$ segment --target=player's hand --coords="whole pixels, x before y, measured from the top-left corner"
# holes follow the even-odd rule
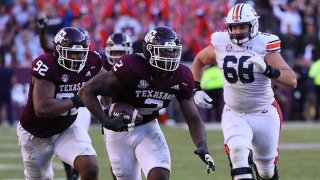
[[[133,130],[134,124],[134,123],[127,124],[123,123],[125,122],[122,114],[118,115],[120,116],[113,118],[108,117],[110,116],[106,116],[101,120],[100,121],[103,126],[104,127],[108,129],[116,132],[129,131]]]
[[[246,61],[250,63],[250,64],[254,64],[260,73],[265,73],[266,69],[267,69],[267,65],[264,60],[265,59],[262,59],[260,55],[259,55],[255,52],[251,50],[247,51],[253,56]]]
[[[193,152],[198,155],[203,162],[206,163],[207,167],[207,171],[208,175],[211,171],[215,171],[215,166],[214,161],[211,155],[209,154],[208,149],[206,143],[206,142],[202,141],[204,142],[200,142],[197,149]]]
[[[79,95],[75,95],[75,96],[71,98],[72,102],[73,102],[73,106],[77,108],[82,107],[84,107],[85,106],[81,99]]]
[[[201,91],[196,91],[193,98],[196,105],[201,108],[205,108],[209,109],[212,108],[212,101],[213,101],[204,91],[200,90]]]
[[[46,17],[42,17],[38,19],[37,22],[37,27],[40,29],[45,29],[47,25],[48,18]]]

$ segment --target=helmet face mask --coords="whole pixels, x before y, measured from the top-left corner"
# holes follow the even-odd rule
[[[236,44],[241,46],[243,44],[247,42],[253,38],[258,34],[259,30],[258,31],[259,25],[258,21],[259,17],[254,9],[248,4],[240,3],[242,4],[237,4],[230,9],[226,18],[225,19],[227,28],[231,41]],[[232,27],[235,26],[244,26],[242,25],[247,25],[249,26],[249,30],[240,34],[236,34],[232,33]]]
[[[73,47],[71,48],[67,47],[63,47],[59,45],[56,46],[56,47],[59,54],[58,63],[64,67],[65,68],[71,71],[75,71],[78,72],[82,70],[82,69],[85,65],[87,58],[88,52],[88,48],[82,48],[82,46],[79,48]]]
[[[163,26],[159,26],[149,31],[146,35],[144,39],[144,55],[149,62],[150,65],[154,67],[163,71],[167,71],[171,72],[176,70],[179,66],[181,58],[182,46],[175,32],[170,28]]]
[[[147,47],[147,49],[151,55],[150,59],[149,61],[151,65],[162,70],[167,71],[173,71],[177,69],[179,65],[181,57],[181,46],[176,46],[175,44],[171,45],[154,45],[148,44]]]
[[[82,33],[79,29],[70,27],[68,27],[61,29],[56,35],[54,41],[55,46],[55,50],[54,52],[58,57],[58,64],[66,69],[70,71],[76,72],[80,72],[84,67],[87,60],[88,53],[89,49],[89,44],[88,37]]]
[[[105,49],[105,53],[107,57],[109,64],[113,65],[117,59],[124,55],[131,54],[132,54],[133,50],[132,46],[132,42],[131,38],[127,35],[123,33],[114,33],[116,34],[112,34],[107,40]]]

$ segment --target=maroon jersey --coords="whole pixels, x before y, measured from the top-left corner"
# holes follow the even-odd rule
[[[111,65],[107,59],[107,57],[103,55],[101,55],[103,59],[102,61],[102,65],[105,70],[110,71],[112,66],[112,63]]]
[[[176,71],[175,71],[170,79],[163,81],[158,81],[151,78],[149,62],[145,59],[137,54],[122,56],[115,64],[112,68],[113,72],[122,85],[123,89],[112,96],[112,102],[124,102],[135,106],[143,117],[144,121],[151,121],[159,116],[159,110],[168,106],[169,102],[175,97],[178,99],[183,98],[187,99],[192,98],[192,94],[194,81],[193,76],[190,70],[187,66],[181,64]]]
[[[101,57],[97,54],[95,52],[89,51],[88,56],[85,67],[78,73],[70,71],[62,67],[58,64],[57,59],[51,53],[47,53],[42,55],[37,58],[32,62],[31,73],[33,77],[44,80],[49,81],[55,84],[55,98],[58,99],[69,98],[74,96],[85,82],[89,80],[97,74],[101,70],[102,66]],[[33,103],[33,85],[34,84],[30,83],[29,93],[27,103],[21,115],[20,120],[22,127],[32,134],[37,137],[49,137],[56,134],[60,133],[66,129],[75,121],[77,114],[77,110],[78,109],[74,108],[69,111],[64,113],[59,116],[51,118],[40,118],[36,116]]]

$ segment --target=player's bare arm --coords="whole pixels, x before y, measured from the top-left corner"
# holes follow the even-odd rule
[[[178,99],[181,110],[183,114],[186,119],[192,139],[195,145],[196,145],[201,141],[205,141],[206,139],[206,135],[205,128],[204,124],[200,118],[199,112],[198,112],[196,107],[192,100],[193,99]]]
[[[280,72],[280,76],[277,78],[276,78],[271,79],[277,82],[289,88],[293,88],[292,89],[296,88],[297,84],[297,81],[296,76],[293,70],[287,64],[279,53],[270,53],[265,56],[265,60],[267,64],[273,68],[278,69]]]
[[[54,97],[55,95],[55,84],[51,82],[33,77],[32,81],[33,81],[34,86],[33,95],[33,100],[34,104],[35,112],[38,117],[45,117],[47,118],[59,116],[61,114],[67,111],[68,111],[74,107],[72,100],[70,98],[64,99],[59,100]]]
[[[213,159],[210,155],[207,147],[206,136],[205,126],[194,103],[192,99],[191,98],[189,99],[178,99],[179,105],[188,125],[189,131],[192,139],[197,148],[194,152],[196,154],[207,164],[207,172],[209,175],[210,171],[215,171],[215,167]]]
[[[80,88],[79,94],[83,102],[94,117],[96,117],[105,128],[115,131],[123,131],[127,130],[128,126],[128,124],[124,124],[122,116],[117,117],[112,119],[105,114],[101,106],[97,97],[98,95],[107,96],[111,96],[112,92],[117,92],[121,87],[121,85],[117,78],[114,76],[113,72],[109,71],[111,72],[105,72],[97,75],[86,83],[81,89]]]
[[[194,94],[194,100],[198,107],[203,108],[212,108],[212,100],[205,92],[201,90],[200,83],[201,77],[206,66],[206,65],[210,65],[216,63],[216,56],[214,48],[211,44],[198,53],[195,58],[192,65],[192,72],[194,77],[195,83],[195,87],[193,92]]]
[[[192,71],[194,78],[196,81],[200,81],[202,73],[203,73],[204,68],[206,65],[210,65],[216,63],[216,57],[214,47],[211,45],[208,46],[200,51],[196,56],[193,62],[192,67]]]
[[[97,75],[86,83],[83,86],[79,91],[79,94],[82,100],[86,106],[96,118],[101,119],[105,116],[97,97],[99,94],[104,95],[109,95],[111,91],[108,84],[108,80],[111,73],[107,72],[104,72]]]

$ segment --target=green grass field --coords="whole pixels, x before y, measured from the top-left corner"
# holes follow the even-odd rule
[[[194,146],[191,141],[188,131],[181,127],[162,127],[170,148],[172,159],[172,167],[171,180],[194,180],[198,179],[205,180],[230,180],[228,161],[223,149],[223,144],[222,133],[219,127],[211,129],[211,124],[207,131],[209,148],[214,158],[216,166],[216,172],[212,174],[206,174],[205,166],[199,158],[193,154]],[[280,146],[281,150],[280,154],[279,171],[281,180],[314,180],[319,179],[320,159],[320,124],[312,123],[306,124],[284,124],[283,127],[280,142]],[[23,166],[19,149],[17,142],[16,133],[14,128],[10,128],[0,127],[0,180],[18,180],[23,179]],[[100,179],[111,179],[110,174],[108,161],[104,146],[101,130],[99,126],[92,126],[90,129],[90,134],[92,138],[94,146],[98,154],[100,169]],[[54,161],[55,179],[65,179],[62,163],[56,159]]]

